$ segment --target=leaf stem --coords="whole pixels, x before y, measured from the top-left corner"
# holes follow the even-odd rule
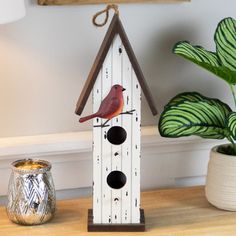
[[[236,96],[233,85],[231,84],[230,85],[229,83],[230,87],[234,100],[235,106],[236,108]]]

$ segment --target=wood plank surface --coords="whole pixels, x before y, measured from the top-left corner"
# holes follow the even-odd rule
[[[203,187],[190,187],[192,188],[169,189],[160,190],[145,192],[142,195],[142,207],[145,211],[146,225],[146,233],[117,233],[115,234],[130,236],[139,234],[143,234],[153,236],[193,236],[198,235],[202,236],[207,235],[222,236],[229,235],[231,236],[236,235],[236,212],[230,212],[217,209],[209,204],[205,199]],[[49,223],[39,226],[32,226],[28,227],[15,225],[9,221],[3,206],[0,207],[0,235],[13,236],[24,236],[28,235],[39,236],[63,236],[88,235],[93,236],[110,235],[110,233],[87,233],[87,214],[88,210],[92,205],[92,198],[83,198],[74,200],[58,201],[57,208],[57,212],[55,218]]]
[[[97,223],[101,223],[102,217],[102,159],[102,144],[103,140],[102,138],[103,132],[102,134],[102,129],[98,128],[94,128],[93,131],[93,203],[94,221]],[[98,77],[93,88],[93,113],[97,112],[102,101],[102,70],[98,73]],[[97,119],[93,119],[93,125],[102,125],[103,122],[101,118],[95,118]]]
[[[116,35],[112,43],[112,83],[113,85],[117,84],[122,85],[122,55],[119,51],[119,49],[122,45],[121,39],[120,39],[119,35]],[[121,223],[121,211],[122,207],[121,202],[121,189],[112,189],[112,199],[111,197],[112,205],[112,223]],[[122,145],[112,145],[112,151],[111,155],[112,165],[112,171],[121,171],[121,149]],[[111,121],[111,127],[117,126],[121,126],[121,120],[122,116],[116,116],[118,117],[114,117]],[[119,199],[117,201],[113,200],[115,199]],[[117,153],[118,155],[114,154]]]
[[[108,186],[107,181],[107,177],[110,172],[111,172],[112,164],[111,151],[112,153],[112,144],[108,141],[107,137],[107,133],[111,125],[111,121],[107,122],[108,127],[100,128],[102,133],[101,140],[102,138],[102,152],[101,156],[102,166],[102,178],[101,182],[102,182],[101,188],[102,198],[102,210],[101,208],[102,217],[101,222],[103,223],[107,223],[111,222],[112,205],[111,204],[112,191],[110,187]],[[112,46],[109,50],[102,67],[102,100],[106,97],[110,90],[112,86]],[[96,143],[94,139],[94,145],[99,145],[100,140],[98,139]],[[102,119],[103,124],[105,121],[105,119]],[[94,178],[96,178],[95,175]]]
[[[121,120],[122,118],[122,126],[126,131],[128,135],[124,143],[122,144],[121,159],[122,172],[126,175],[127,181],[125,185],[122,189],[122,199],[121,197],[122,205],[122,223],[131,223],[131,216],[132,218],[131,211],[132,201],[131,196],[132,198],[131,177],[132,179],[131,173],[132,167],[131,169],[132,155],[131,151],[132,147],[132,135],[130,135],[132,131],[132,115],[122,115]],[[127,90],[123,92],[124,100],[124,106],[123,111],[128,111],[132,110],[132,100],[131,96],[132,92],[132,66],[124,47],[122,44],[122,69],[123,87]]]
[[[92,4],[109,3],[109,4],[116,3],[146,3],[144,2],[153,3],[173,3],[184,2],[188,2],[192,0],[38,0],[38,4],[41,5],[60,5],[79,4]]]
[[[131,127],[132,131],[131,154],[132,152],[131,161],[131,186],[132,190],[131,205],[131,215],[132,215],[131,219],[132,219],[131,223],[139,223],[140,221],[140,170],[141,148],[141,95],[141,88],[134,70],[132,69],[131,75],[132,79],[132,87],[131,85],[132,92],[131,99],[132,97],[131,105],[131,109],[134,110],[132,117],[132,122]]]

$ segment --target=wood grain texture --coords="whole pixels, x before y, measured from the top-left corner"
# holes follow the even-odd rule
[[[101,216],[102,216],[101,222],[103,223],[107,223],[111,222],[112,205],[111,204],[112,191],[110,187],[108,186],[107,181],[107,177],[110,172],[111,172],[112,164],[112,159],[111,155],[112,149],[112,144],[108,141],[107,136],[108,131],[111,125],[111,121],[110,121],[106,124],[110,126],[109,127],[99,128],[93,128],[93,130],[96,129],[101,129],[102,134],[99,140],[94,140],[94,146],[100,145],[99,144],[101,138],[102,150],[101,157],[102,167],[102,171],[101,175],[96,177],[98,178],[102,178],[101,181],[101,186],[98,186],[98,188],[101,188],[102,200]],[[112,48],[110,48],[107,54],[103,64],[102,67],[102,100],[106,97],[110,90],[112,86]],[[95,180],[96,176],[93,177]],[[104,119],[102,121],[104,124]]]
[[[102,209],[102,181],[101,177],[102,169],[102,141],[103,143],[102,134],[102,129],[93,129],[93,200],[94,218],[94,222],[101,223]],[[93,113],[97,112],[102,101],[102,69],[100,72],[93,88]],[[93,119],[93,125],[101,125],[102,123],[102,119],[100,118],[95,118],[97,119]]]
[[[122,195],[121,199],[122,203],[122,223],[131,223],[131,203],[132,199],[131,179],[132,175],[131,171],[132,153],[131,151],[132,147],[132,135],[127,135],[126,141],[122,144],[121,157],[121,162],[122,172],[127,176],[127,181],[125,185],[122,189]],[[124,106],[123,110],[128,111],[132,110],[132,96],[131,98],[132,92],[132,66],[127,54],[123,45],[122,47],[122,68],[123,86],[127,90],[123,93],[124,99]],[[132,115],[122,115],[122,126],[128,134],[132,134]]]
[[[135,73],[134,69],[132,68],[131,76],[132,78],[132,88],[131,86],[132,91],[132,95],[131,96],[132,100],[131,104],[132,110],[135,109],[135,110],[132,116],[131,130],[132,134],[131,141],[132,145],[131,146],[131,154],[132,152],[131,161],[131,195],[132,193],[131,202],[131,215],[132,215],[131,219],[131,223],[138,223],[140,220],[140,171],[141,149],[141,91],[139,82]]]
[[[231,212],[219,210],[209,204],[204,195],[204,187],[190,187],[192,188],[173,189],[169,189],[144,192],[142,195],[142,207],[145,211],[146,229],[145,235],[148,236],[191,236],[207,235],[222,236],[235,235],[236,229],[236,212]],[[98,236],[107,235],[107,233],[87,233],[87,213],[92,204],[92,199],[88,198],[81,199],[62,201],[58,201],[56,217],[50,222],[41,226],[27,227],[19,226],[10,222],[7,217],[4,206],[0,207],[0,235],[15,236],[15,235],[20,236],[30,235],[39,236],[62,236],[87,235],[91,236],[94,235]],[[126,236],[134,236],[138,233],[125,233]]]
[[[109,4],[116,3],[139,3],[143,2],[156,3],[173,3],[184,2],[188,2],[192,0],[38,0],[38,4],[41,5],[64,5],[88,4],[92,4],[109,3]]]
[[[122,53],[118,50],[122,47],[122,43],[120,38],[119,35],[116,35],[112,43],[112,63],[111,68],[112,66],[112,84],[118,84],[122,85]],[[112,197],[111,199],[112,203],[112,207],[111,222],[114,223],[121,223],[121,211],[122,207],[121,202],[121,189],[112,189]],[[122,155],[121,150],[122,144],[120,145],[111,145],[111,165],[112,171],[116,171],[117,170],[121,171],[121,161]],[[117,126],[122,126],[121,122],[122,116],[118,116],[111,120],[112,127]],[[115,199],[119,199],[116,202]]]

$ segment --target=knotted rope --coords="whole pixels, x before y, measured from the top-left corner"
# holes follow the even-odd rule
[[[119,15],[119,13],[118,6],[114,4],[109,4],[111,5],[107,5],[107,6],[104,10],[100,11],[94,15],[92,21],[95,26],[100,27],[104,26],[107,22],[109,17],[109,12],[112,8],[115,12],[115,14]],[[104,21],[101,23],[97,23],[96,21],[97,17],[105,13],[106,15]]]

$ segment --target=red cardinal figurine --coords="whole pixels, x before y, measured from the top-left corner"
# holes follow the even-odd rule
[[[97,117],[105,119],[107,119],[107,121],[102,125],[99,127],[104,127],[107,122],[114,117],[124,113],[121,113],[123,109],[124,104],[123,93],[125,90],[121,85],[115,84],[117,85],[113,85],[109,93],[108,94],[101,103],[101,104],[97,112],[91,115],[80,118],[79,121],[81,123],[86,121]],[[132,114],[129,112],[133,112],[133,109],[132,111],[125,113],[128,114]]]

